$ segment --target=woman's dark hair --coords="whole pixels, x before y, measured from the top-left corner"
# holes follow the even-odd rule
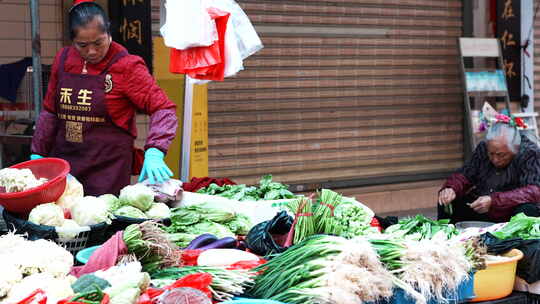
[[[74,6],[69,13],[69,28],[71,41],[75,38],[77,29],[85,26],[99,16],[103,22],[100,25],[101,30],[106,33],[111,34],[110,29],[110,23],[108,18],[105,12],[102,7],[95,3],[91,2],[84,2]]]

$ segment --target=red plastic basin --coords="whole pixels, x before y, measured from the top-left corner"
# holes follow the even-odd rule
[[[56,158],[43,158],[24,162],[11,166],[10,168],[22,169],[26,168],[30,169],[36,178],[46,178],[48,181],[40,186],[20,192],[6,193],[0,193],[0,204],[9,212],[27,215],[34,207],[40,204],[54,202],[63,194],[66,186],[66,177],[70,170],[70,166],[68,162],[62,159]]]

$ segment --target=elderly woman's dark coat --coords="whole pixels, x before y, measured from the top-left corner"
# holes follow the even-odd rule
[[[449,177],[442,188],[452,188],[455,192],[457,198],[483,196],[490,195],[492,202],[488,215],[489,219],[497,222],[508,221],[515,207],[524,203],[540,203],[540,150],[537,145],[522,135],[520,150],[509,165],[503,169],[497,169],[491,162],[488,157],[486,142],[480,143],[475,150],[471,159],[456,173]]]

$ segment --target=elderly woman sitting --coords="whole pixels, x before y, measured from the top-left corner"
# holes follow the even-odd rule
[[[488,129],[486,140],[478,145],[469,161],[459,171],[448,178],[439,193],[438,200],[438,219],[449,218],[454,222],[476,220],[481,221],[504,222],[509,220],[511,216],[522,212],[529,216],[540,216],[540,151],[537,145],[524,136],[514,127],[506,123],[497,122]]]

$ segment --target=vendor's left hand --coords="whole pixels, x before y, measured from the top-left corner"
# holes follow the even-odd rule
[[[149,148],[145,153],[144,163],[139,178],[139,183],[147,178],[148,178],[150,184],[162,183],[169,179],[173,174],[164,161],[165,154],[159,150],[155,148]]]
[[[491,206],[492,202],[491,197],[489,196],[482,196],[475,200],[472,204],[471,202],[470,206],[476,213],[483,214],[488,212]]]

